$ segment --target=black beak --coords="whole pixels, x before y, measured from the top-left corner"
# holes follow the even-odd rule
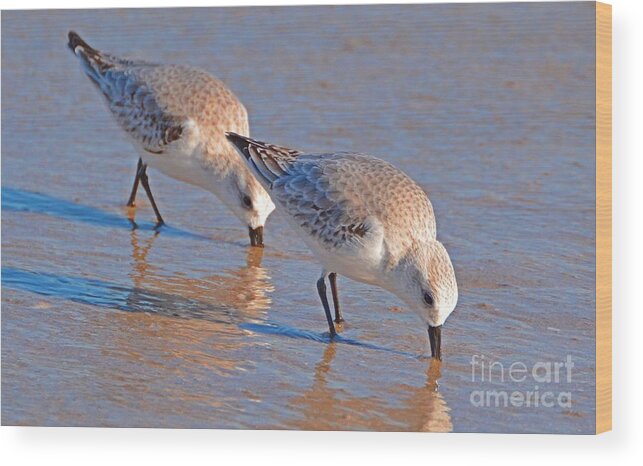
[[[431,350],[431,356],[437,360],[441,360],[441,330],[442,326],[437,326],[435,327],[429,326],[428,329],[429,338]]]
[[[250,227],[249,228],[249,234],[250,238],[251,246],[258,247],[264,247],[263,236],[263,226],[260,226],[254,229]]]

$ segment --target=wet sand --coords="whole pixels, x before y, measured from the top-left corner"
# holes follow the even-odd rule
[[[592,5],[538,4],[152,10],[2,12],[2,424],[245,428],[589,433],[594,425],[594,62]],[[136,155],[65,46],[67,30],[75,29],[95,46],[114,53],[199,66],[224,79],[249,109],[253,136],[309,150],[360,150],[387,159],[409,173],[431,196],[438,222],[438,235],[451,254],[460,284],[460,302],[443,331],[443,364],[419,357],[427,340],[414,315],[385,291],[339,279],[346,321],[336,342],[328,343],[325,320],[314,288],[320,267],[278,214],[268,219],[265,251],[249,249],[246,229],[208,193],[150,172],[150,182],[168,227],[154,232],[152,211],[141,195],[137,211],[124,208],[136,164]],[[475,354],[504,364],[564,361],[569,354],[575,363],[571,383],[472,381],[471,360]],[[475,407],[469,398],[474,390],[538,391],[571,392],[572,407]]]

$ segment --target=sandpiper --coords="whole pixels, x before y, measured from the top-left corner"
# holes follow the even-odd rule
[[[120,58],[91,48],[76,32],[70,31],[68,46],[80,60],[83,70],[104,97],[109,108],[121,127],[129,136],[139,155],[138,166],[128,205],[133,206],[139,182],[143,185],[156,216],[159,227],[164,223],[150,189],[147,173],[148,165],[175,179],[198,186],[215,194],[248,228],[252,246],[263,246],[263,229],[266,219],[275,207],[269,196],[224,137],[225,130],[248,135],[249,129],[246,109],[231,91],[220,81],[206,72],[189,66],[157,64]]]
[[[458,295],[455,273],[447,250],[436,238],[436,224],[432,206],[425,192],[408,176],[387,162],[369,155],[354,153],[306,153],[255,140],[229,131],[226,136],[244,158],[262,184],[270,193],[291,224],[323,265],[317,288],[326,315],[331,337],[336,335],[326,292],[325,277],[329,276],[335,309],[335,321],[341,320],[335,274],[340,274],[355,280],[381,287],[393,293],[417,313],[427,328],[432,357],[441,359],[441,327],[456,306]]]

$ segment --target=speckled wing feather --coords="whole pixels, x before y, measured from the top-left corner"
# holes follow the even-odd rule
[[[267,143],[244,136],[231,132],[227,132],[226,136],[229,140],[254,168],[258,173],[264,182],[270,183],[282,176],[288,174],[288,169],[303,152],[288,148]]]
[[[387,238],[396,238],[394,249],[406,249],[417,239],[432,240],[436,238],[436,225],[432,206],[426,194],[417,184],[401,171],[385,161],[368,155],[352,153],[308,154],[260,142],[243,136],[228,134],[228,138],[252,164],[263,183],[269,187],[272,195],[310,236],[314,237],[328,247],[339,248],[345,245],[353,246],[365,241],[371,232],[383,230]]]
[[[168,145],[182,137],[187,117],[170,114],[163,106],[159,105],[156,97],[140,74],[135,70],[123,71],[109,70],[105,75],[104,81],[110,92],[106,97],[110,109],[123,129],[139,142],[146,151],[152,153],[163,153]]]
[[[111,111],[122,128],[148,152],[159,154],[164,152],[166,146],[181,138],[187,120],[184,116],[171,114],[159,101],[155,91],[146,78],[147,75],[164,67],[163,66],[146,62],[123,59],[93,49],[74,32],[69,32],[69,47],[80,59],[86,74],[103,94]]]
[[[302,154],[290,168],[288,174],[273,182],[272,193],[309,234],[334,247],[363,243],[369,234],[383,229],[384,238],[396,238],[395,248],[407,249],[417,237],[435,239],[435,221],[432,207],[425,193],[409,178],[402,172],[386,162],[368,155],[352,153],[334,153],[330,154]]]

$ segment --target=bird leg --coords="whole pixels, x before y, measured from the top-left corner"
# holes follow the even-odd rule
[[[146,171],[147,165],[143,163],[141,166],[141,170],[139,170],[139,175],[140,181],[144,188],[150,201],[155,214],[157,219],[157,223],[156,228],[166,224],[161,216],[154,199],[149,185],[148,177]]]
[[[127,205],[129,207],[133,207],[135,204],[135,200],[139,183],[140,178],[140,174],[141,168],[143,164],[142,158],[139,158],[136,171],[135,179]]]
[[[333,301],[335,313],[335,323],[341,324],[344,320],[341,313],[339,300],[336,279],[337,281],[337,273],[333,272],[329,274],[329,282],[330,282]]]
[[[320,298],[323,305],[329,328],[331,338],[335,337],[336,333],[332,318],[331,312],[327,297],[325,281],[325,274],[323,274],[317,282],[317,287]]]

